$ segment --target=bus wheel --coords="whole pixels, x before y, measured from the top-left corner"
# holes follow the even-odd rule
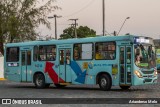
[[[104,74],[102,75],[101,75],[98,81],[98,83],[100,87],[100,89],[104,90],[102,91],[107,91],[111,89],[111,80],[109,76],[105,74]]]
[[[35,84],[36,88],[42,89],[40,88],[45,88],[45,80],[44,75],[39,73],[40,74],[36,74],[34,80],[35,78]]]
[[[66,85],[54,84],[57,88],[64,88]]]
[[[120,86],[121,89],[126,90],[130,88],[130,86]]]

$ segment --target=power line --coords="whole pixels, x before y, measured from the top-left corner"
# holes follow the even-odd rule
[[[79,13],[85,9],[89,7],[89,5],[92,5],[93,4],[95,0],[91,0],[87,5],[80,9],[78,11],[71,14],[63,17],[63,18],[68,17],[75,15]]]

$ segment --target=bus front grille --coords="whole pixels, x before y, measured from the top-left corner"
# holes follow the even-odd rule
[[[151,82],[153,80],[151,79],[145,79],[145,82]]]
[[[142,71],[143,74],[153,74],[155,72],[153,71]]]

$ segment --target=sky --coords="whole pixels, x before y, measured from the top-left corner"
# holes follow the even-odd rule
[[[119,35],[123,35],[127,33],[129,33],[133,35],[146,36],[151,37],[155,39],[160,39],[160,0],[105,0],[105,30],[107,35],[107,33],[111,34],[115,31],[119,31],[124,21],[128,16],[131,19],[127,19],[122,29],[119,34]],[[97,35],[101,35],[102,33],[102,0],[57,0],[54,5],[57,5],[62,8],[61,10],[57,10],[52,13],[48,14],[48,16],[52,16],[55,14],[62,16],[62,17],[57,19],[57,30],[58,38],[60,34],[62,34],[64,29],[70,26],[69,24],[72,24],[73,22],[68,20],[71,19],[78,18],[78,26],[87,26],[95,30]],[[55,33],[54,29],[55,29],[54,19],[48,19],[51,23],[51,28],[50,30],[41,25],[37,30],[40,34],[40,35],[47,36],[45,35],[51,36],[53,37]]]

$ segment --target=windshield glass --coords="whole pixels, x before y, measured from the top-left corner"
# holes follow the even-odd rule
[[[156,67],[156,59],[155,52],[155,48],[151,45],[139,44],[141,45],[135,45],[135,63],[138,67],[143,68],[147,68],[148,69]]]

